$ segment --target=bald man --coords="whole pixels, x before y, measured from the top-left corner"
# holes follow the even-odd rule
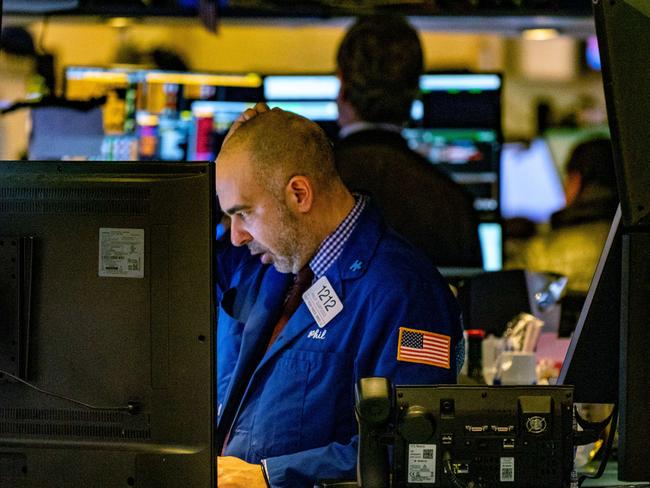
[[[455,383],[462,336],[458,309],[446,283],[427,259],[386,226],[369,198],[349,193],[337,174],[329,141],[318,125],[294,114],[260,105],[245,114],[226,140],[217,160],[216,185],[221,208],[230,218],[230,242],[221,242],[218,257],[218,444],[222,456],[218,458],[218,487],[311,487],[319,479],[354,479],[356,475],[357,428],[354,414],[354,386],[361,377],[383,376],[398,384]],[[421,343],[434,344],[431,350],[421,347]]]

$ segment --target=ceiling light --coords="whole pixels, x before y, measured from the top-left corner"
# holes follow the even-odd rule
[[[133,24],[134,22],[132,18],[122,17],[111,17],[106,20],[107,25],[111,27],[118,28],[124,28],[129,26]]]
[[[533,28],[529,29],[522,30],[522,38],[526,40],[533,40],[537,41],[548,40],[557,38],[560,34],[558,30],[554,28]]]

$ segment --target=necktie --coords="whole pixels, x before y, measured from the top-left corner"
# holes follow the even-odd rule
[[[290,318],[300,305],[303,294],[311,284],[314,276],[313,272],[307,263],[294,278],[294,282],[289,291],[280,317],[274,328],[269,341],[268,347],[270,347],[284,328]]]

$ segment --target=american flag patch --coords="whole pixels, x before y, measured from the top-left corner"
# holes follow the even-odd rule
[[[451,341],[449,336],[425,331],[400,327],[398,344],[397,359],[401,361],[427,364],[443,368],[450,369],[450,347]]]

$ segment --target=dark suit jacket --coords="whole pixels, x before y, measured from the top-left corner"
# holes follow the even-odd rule
[[[473,199],[465,190],[421,156],[410,149],[402,136],[394,132],[376,129],[358,131],[337,142],[335,149],[336,164],[343,180],[350,189],[371,195],[390,225],[428,256],[436,266],[451,267],[467,266],[482,267],[477,225],[478,219],[473,207]]]

